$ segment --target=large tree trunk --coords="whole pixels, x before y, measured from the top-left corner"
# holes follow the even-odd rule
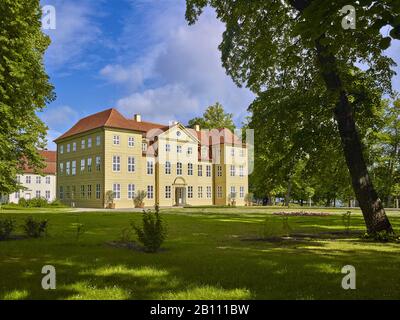
[[[356,126],[352,108],[347,95],[340,78],[335,57],[329,53],[326,47],[322,45],[320,41],[323,37],[316,41],[317,56],[320,70],[328,91],[331,95],[337,101],[334,113],[338,124],[338,128],[341,139],[344,154],[352,181],[353,188],[363,214],[368,233],[373,234],[380,231],[384,231],[393,232],[392,227],[387,217],[381,201],[378,196],[374,188],[370,178],[363,154],[361,141]]]

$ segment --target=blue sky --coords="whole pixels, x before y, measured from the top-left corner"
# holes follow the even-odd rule
[[[240,125],[247,113],[246,109],[255,96],[245,88],[238,88],[226,74],[222,67],[218,48],[224,28],[211,10],[206,11],[195,26],[188,26],[185,20],[185,0],[46,0],[41,3],[55,6],[57,13],[57,29],[46,31],[53,40],[45,56],[46,68],[56,89],[57,99],[40,115],[49,127],[49,149],[56,149],[52,140],[63,133],[82,117],[114,106],[129,118],[135,113],[142,113],[143,120],[167,123],[173,119],[185,123],[195,116],[201,115],[207,106],[218,101],[223,104],[227,111],[233,113],[236,124]],[[400,65],[400,46],[398,42],[388,52]],[[395,77],[393,86],[400,92],[400,77]]]

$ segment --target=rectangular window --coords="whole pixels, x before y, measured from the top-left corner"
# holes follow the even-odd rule
[[[245,166],[241,165],[239,167],[239,175],[240,177],[244,177],[244,167]]]
[[[70,144],[67,144],[67,152],[68,154],[71,150],[71,148]]]
[[[245,149],[243,148],[241,149],[240,150],[240,155],[241,157],[245,157]]]
[[[96,164],[96,171],[101,171],[101,158],[100,156],[96,156],[96,160],[95,158]]]
[[[87,198],[90,199],[91,199],[92,195],[92,185],[87,185]]]
[[[236,190],[235,186],[231,186],[230,190],[230,194],[231,198],[236,198]]]
[[[60,171],[60,175],[63,175],[64,173],[64,163],[60,163],[59,169]]]
[[[135,145],[135,141],[134,137],[128,137],[128,147],[134,147]]]
[[[77,146],[75,141],[72,145],[72,151],[75,152],[76,152]]]
[[[45,178],[46,184],[50,184],[51,182],[51,178],[52,177],[48,176]]]
[[[76,198],[75,197],[76,191],[76,186],[74,186],[76,185],[72,186],[72,199]]]
[[[72,161],[72,167],[71,169],[72,173],[71,171],[72,176],[75,176],[76,174],[76,161],[74,161],[76,160]]]
[[[198,186],[198,198],[201,198],[199,199],[203,198],[203,187],[202,186]]]
[[[38,190],[36,192],[36,198],[41,198],[41,192],[42,191]]]
[[[133,184],[128,184],[128,199],[134,199],[135,195],[135,185]]]
[[[230,176],[234,177],[236,173],[235,167],[236,166],[232,165],[230,167]]]
[[[128,172],[131,173],[135,172],[135,158],[132,156],[128,156]]]
[[[41,184],[41,177],[40,176],[36,176],[36,184]]]
[[[177,170],[176,174],[178,175],[182,175],[182,163],[178,162],[177,165]]]
[[[182,146],[178,145],[177,148],[177,153],[182,153]]]
[[[81,161],[81,168],[80,169],[81,173],[84,173],[85,169],[86,161],[87,160],[83,159]]]
[[[212,196],[212,190],[211,186],[207,186],[207,198],[209,198],[209,200]]]
[[[80,186],[81,199],[85,199],[86,194],[85,193],[85,186],[83,185]]]
[[[219,165],[217,167],[217,175],[218,177],[222,177],[223,176],[222,171],[222,167],[223,166]]]
[[[171,162],[167,161],[166,160],[165,167],[165,174],[170,175],[171,173]]]
[[[86,142],[83,138],[83,140],[81,140],[81,149],[85,149]]]
[[[16,181],[18,184],[21,183],[21,177],[19,176],[17,176]]]
[[[16,192],[15,195],[15,199],[19,199],[20,197],[20,192]]]
[[[191,176],[193,175],[193,164],[192,163],[188,163],[188,175]]]
[[[171,145],[170,144],[166,144],[165,146],[165,150],[166,152],[170,152],[171,148]]]
[[[60,147],[60,154],[63,154],[64,152],[64,147],[62,144]]]
[[[50,200],[51,194],[50,196],[50,191],[45,191],[45,196],[47,200]]]
[[[147,174],[149,175],[153,175],[154,171],[154,165],[153,161],[147,161]]]
[[[218,198],[222,198],[223,196],[223,190],[222,186],[217,186],[217,196]]]
[[[60,186],[59,189],[59,195],[60,199],[64,199],[64,190],[63,186]]]
[[[88,138],[87,147],[90,148],[92,147],[92,138]]]
[[[235,149],[233,148],[231,148],[231,156],[234,157],[235,155]]]
[[[240,198],[244,198],[244,188],[242,185],[240,188]]]
[[[120,156],[113,156],[113,172],[120,172]]]
[[[120,143],[120,136],[118,135],[114,135],[113,138],[113,144],[115,145],[119,145]]]
[[[187,152],[188,156],[189,155],[193,154],[193,148],[192,147],[188,147]]]
[[[96,145],[99,146],[100,146],[101,142],[101,137],[100,136],[96,136]]]
[[[171,199],[171,186],[166,186],[165,189],[165,198],[167,199]]]
[[[188,186],[188,197],[189,199],[193,198],[193,186]]]
[[[121,185],[119,184],[113,184],[113,190],[115,198],[116,199],[121,199]]]
[[[148,185],[150,186],[147,186],[147,198],[149,199],[153,199],[154,197],[154,189],[152,185]]]
[[[92,157],[88,158],[88,172],[92,172],[92,158],[90,158]]]
[[[142,144],[142,152],[146,152],[147,150],[147,144],[148,143],[144,142]]]
[[[203,176],[203,166],[202,165],[198,165],[198,175],[199,177]]]
[[[211,167],[212,166],[208,165],[206,167],[206,175],[207,177],[211,177]]]
[[[70,162],[68,162],[70,161],[66,162],[66,175],[70,175]]]
[[[101,197],[101,188],[100,184],[96,184],[96,199],[100,199]]]

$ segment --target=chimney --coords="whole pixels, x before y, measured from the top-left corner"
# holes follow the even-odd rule
[[[200,125],[195,125],[195,130],[196,132],[200,132]]]
[[[139,114],[135,114],[134,116],[134,120],[137,122],[142,122],[141,115]]]

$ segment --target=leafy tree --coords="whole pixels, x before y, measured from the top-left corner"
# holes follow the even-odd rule
[[[43,60],[43,55],[50,42],[49,38],[42,33],[41,26],[41,11],[39,0],[1,0],[0,5],[0,193],[10,193],[18,189],[15,179],[17,173],[21,172],[22,166],[27,165],[36,169],[41,169],[44,163],[36,150],[45,148],[46,127],[35,112],[42,111],[46,104],[55,98],[52,86],[44,69]]]
[[[386,206],[392,206],[393,188],[395,184],[400,182],[400,98],[397,94],[394,100],[391,104],[388,99],[381,102],[383,106],[381,120],[381,130],[372,133],[370,138],[371,150],[371,154],[372,170],[374,177],[377,181],[377,188],[382,196],[387,199]]]
[[[199,124],[201,128],[209,129],[227,128],[234,132],[235,126],[233,120],[233,114],[225,113],[223,106],[217,102],[217,103],[208,107],[204,113],[202,117],[197,117],[190,120],[188,126],[192,128]]]
[[[362,133],[356,123],[358,113],[370,112],[373,105],[374,97],[391,91],[391,83],[393,60],[384,55],[383,51],[390,46],[392,38],[400,39],[400,2],[389,0],[380,1],[368,0],[357,3],[357,26],[355,30],[345,30],[342,26],[342,18],[339,13],[344,6],[348,5],[348,1],[342,0],[328,2],[320,0],[252,0],[187,0],[186,17],[189,23],[194,23],[207,4],[216,9],[217,17],[227,26],[220,47],[224,67],[238,85],[246,84],[261,100],[272,93],[275,97],[281,94],[281,101],[299,98],[305,98],[303,103],[298,107],[292,104],[292,112],[311,123],[314,129],[321,119],[319,112],[329,112],[336,123],[336,127],[342,150],[350,175],[354,192],[359,202],[369,234],[375,234],[381,231],[392,232],[392,228],[384,209],[370,178],[363,152]],[[390,37],[384,36],[379,32],[383,26],[392,26]],[[367,72],[361,72],[354,66],[357,61],[369,66]],[[323,92],[321,104],[315,101],[319,92]],[[302,113],[304,103],[310,106],[307,114]],[[290,121],[287,129],[292,130]],[[321,111],[320,105],[327,107]],[[301,149],[297,149],[296,153],[301,153]],[[285,120],[277,124],[283,125]]]

